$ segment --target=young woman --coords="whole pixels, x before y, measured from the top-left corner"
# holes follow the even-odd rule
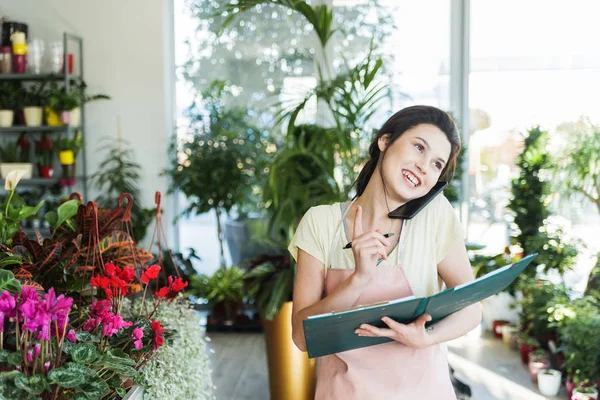
[[[414,295],[419,297],[432,295],[441,291],[444,285],[449,288],[474,280],[465,246],[463,230],[453,208],[441,193],[411,220],[389,219],[388,213],[409,201],[426,195],[437,182],[453,172],[460,147],[460,140],[455,123],[444,111],[428,106],[412,106],[399,111],[386,122],[369,148],[369,160],[362,170],[357,181],[356,196],[352,202],[312,207],[303,217],[288,249],[297,261],[293,303],[293,340],[299,349],[307,351],[301,322],[309,316],[376,302]],[[316,399],[456,399],[451,383],[444,342],[460,337],[477,326],[481,320],[480,305],[474,304],[425,329],[425,323],[432,318],[426,314],[409,324],[402,324],[384,317],[385,329],[363,324],[354,332],[359,336],[386,337],[394,340],[387,343],[321,357],[317,382]],[[351,241],[351,248],[343,248]]]

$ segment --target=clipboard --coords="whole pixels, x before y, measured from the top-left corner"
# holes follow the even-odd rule
[[[303,321],[303,327],[309,359],[393,341],[384,337],[359,337],[353,332],[363,323],[379,327],[388,327],[380,320],[384,315],[401,323],[410,323],[423,314],[430,314],[432,318],[425,326],[431,325],[464,308],[500,292],[510,285],[538,254],[532,254],[512,264],[505,266],[487,274],[471,282],[449,289],[428,297],[417,298],[413,296],[367,305],[362,305],[349,309],[311,316]]]

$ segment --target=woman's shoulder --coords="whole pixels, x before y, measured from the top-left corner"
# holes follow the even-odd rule
[[[425,207],[415,218],[415,220],[421,220],[424,222],[429,221],[429,222],[452,217],[451,213],[455,212],[453,207],[447,198],[443,194],[439,194],[428,204]]]
[[[336,218],[339,218],[341,214],[341,204],[343,204],[339,202],[337,203],[322,205],[313,206],[306,212],[305,217],[308,216],[316,221],[324,223]]]

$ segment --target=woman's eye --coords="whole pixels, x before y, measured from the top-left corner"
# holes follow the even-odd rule
[[[421,153],[424,149],[424,146],[423,146],[420,144],[415,144],[415,146]]]
[[[437,162],[435,163],[434,163],[436,168],[439,170],[443,169],[442,168],[442,167],[441,163]]]

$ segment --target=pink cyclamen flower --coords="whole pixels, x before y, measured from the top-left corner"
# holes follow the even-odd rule
[[[41,350],[39,343],[38,345],[37,343],[34,347],[34,352],[35,356],[38,356],[40,354]]]
[[[70,330],[67,334],[66,337],[70,342],[74,343],[77,339],[76,334],[74,330]]]
[[[46,372],[49,370],[50,366],[50,362],[46,362],[45,364],[44,362],[44,365]]]
[[[32,362],[33,360],[33,351],[31,350],[30,349],[27,353],[27,360],[28,362]]]
[[[87,322],[84,324],[83,329],[88,332],[92,331],[94,329],[98,326],[99,322],[94,318],[89,318]]]
[[[109,314],[113,315],[110,311],[111,307],[111,304],[109,300],[99,300],[92,303],[92,304],[90,308],[92,316],[96,318],[101,317],[99,318],[103,318],[105,317]]]
[[[142,329],[138,327],[134,329],[133,328],[132,337],[139,340],[140,338],[141,340],[144,334]]]
[[[5,318],[14,318],[16,315],[16,303],[14,295],[7,291],[4,291],[0,296],[0,332],[4,332],[4,324]]]
[[[132,322],[124,321],[121,316],[121,315],[117,314],[102,322],[104,323],[102,332],[103,336],[111,336],[117,333],[120,329],[132,326],[133,324]]]

